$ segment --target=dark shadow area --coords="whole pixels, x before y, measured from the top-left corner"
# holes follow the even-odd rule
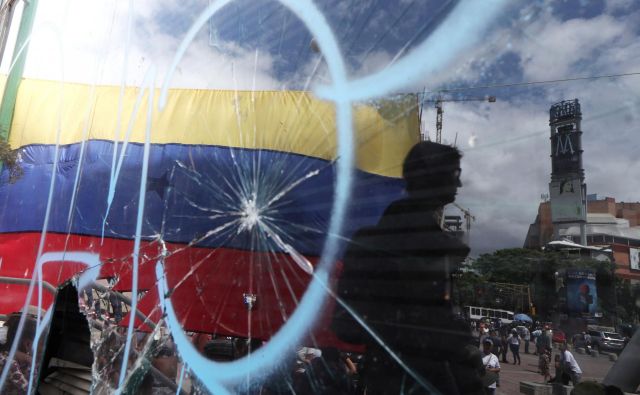
[[[42,366],[44,367],[38,385],[38,392],[42,394],[55,393],[60,390],[68,391],[71,387],[76,390],[89,392],[91,384],[91,368],[94,358],[90,345],[90,331],[87,319],[79,310],[77,288],[68,282],[59,288],[54,304],[54,310]]]

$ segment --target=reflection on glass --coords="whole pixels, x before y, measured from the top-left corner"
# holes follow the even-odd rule
[[[518,392],[521,381],[533,380],[533,387],[578,379],[577,370],[561,371],[568,357],[557,348],[566,341],[585,381],[592,380],[633,392],[638,388],[637,366],[627,357],[638,352],[636,329],[640,315],[640,209],[634,175],[638,174],[638,6],[635,2],[534,1],[518,4],[502,1],[270,1],[48,2],[3,0],[0,9],[0,71],[3,96],[0,110],[0,361],[2,394],[69,389],[86,393],[364,393],[438,390],[443,393]],[[405,159],[416,149],[438,146],[461,153],[453,163],[423,152],[408,179]],[[522,366],[505,364],[507,352],[517,340]],[[522,379],[524,366],[538,366],[543,374]],[[492,353],[503,366],[481,369]]]

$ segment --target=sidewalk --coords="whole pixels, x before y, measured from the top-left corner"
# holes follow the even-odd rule
[[[514,365],[510,352],[508,356],[509,363],[501,363],[500,381],[501,385],[498,389],[496,393],[500,395],[505,395],[520,394],[520,381],[543,382],[543,376],[538,373],[538,357],[531,354],[525,354],[521,353],[521,365]],[[582,380],[591,380],[602,381],[608,371],[613,364],[604,354],[596,358],[590,356],[578,354],[572,351],[572,352],[583,372],[583,376]],[[554,369],[552,365],[551,374],[554,375]],[[554,355],[559,351],[554,348]]]

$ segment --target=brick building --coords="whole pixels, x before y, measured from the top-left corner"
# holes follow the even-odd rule
[[[588,246],[609,247],[613,252],[613,257],[616,264],[616,274],[622,278],[631,280],[632,283],[640,283],[640,268],[637,263],[640,253],[640,202],[630,203],[616,202],[615,198],[607,197],[599,200],[596,195],[589,195],[587,201],[586,241]],[[538,248],[542,247],[554,239],[554,229],[551,217],[551,203],[547,201],[540,204],[535,222],[530,225],[524,245],[525,248]],[[559,237],[580,244],[580,229],[578,225],[566,227],[560,230]]]

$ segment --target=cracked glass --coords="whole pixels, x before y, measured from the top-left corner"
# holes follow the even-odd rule
[[[633,180],[638,171],[638,3],[612,0],[592,1],[293,1],[86,1],[2,0],[0,11],[0,70],[3,93],[0,109],[0,364],[0,393],[82,394],[477,393],[516,393],[522,388],[591,380],[633,392],[640,384],[631,372],[638,367],[627,356],[636,351],[640,298],[640,206]],[[539,374],[526,376],[519,359]]]

